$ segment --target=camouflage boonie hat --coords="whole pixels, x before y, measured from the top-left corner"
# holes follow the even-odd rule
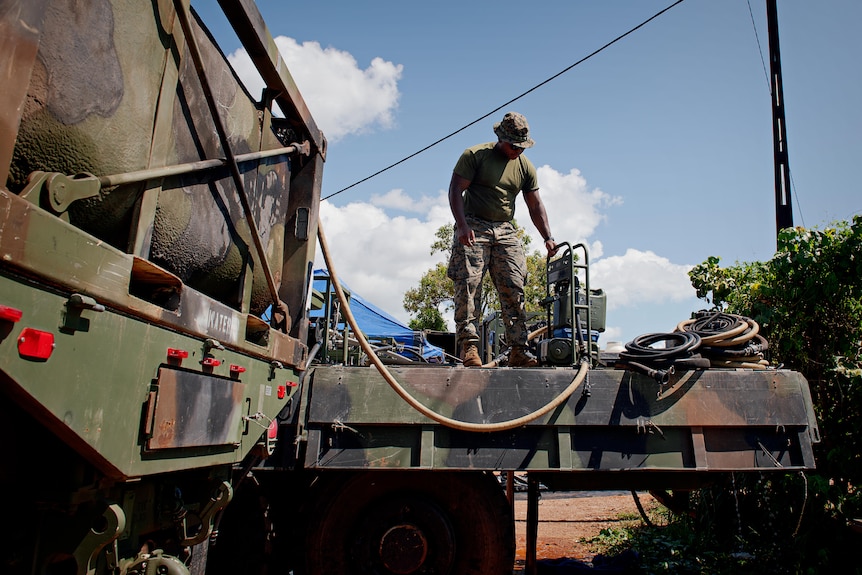
[[[529,127],[526,118],[521,114],[514,112],[507,112],[502,121],[494,124],[494,131],[500,140],[510,143],[513,147],[526,148],[532,147],[535,143],[533,139],[529,137]]]

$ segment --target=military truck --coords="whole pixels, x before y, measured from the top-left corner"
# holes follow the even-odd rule
[[[121,1],[1,0],[0,5],[0,183],[0,422],[3,432],[0,478],[8,527],[0,541],[0,572],[14,574],[265,573],[511,573],[514,552],[512,507],[499,480],[524,472],[531,488],[528,527],[534,556],[538,482],[552,489],[690,489],[727,472],[811,470],[817,431],[806,381],[795,371],[733,367],[640,370],[598,353],[578,335],[539,335],[542,368],[379,365],[377,349],[366,348],[375,368],[317,361],[321,330],[308,319],[315,248],[326,243],[318,218],[326,140],[314,121],[252,0],[218,0],[265,82],[263,94],[248,94],[188,0]],[[592,313],[589,301],[549,292],[549,312],[566,308],[565,321],[577,326]],[[576,287],[568,265],[551,271],[554,285],[589,295],[589,285]]]

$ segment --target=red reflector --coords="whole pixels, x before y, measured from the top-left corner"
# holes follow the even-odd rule
[[[273,420],[268,427],[267,433],[268,439],[276,439],[278,432],[278,424],[276,420]]]
[[[202,359],[201,364],[205,366],[217,366],[221,365],[221,361],[217,359],[209,357]]]
[[[188,352],[180,349],[168,348],[167,350],[167,354],[169,358],[178,358],[182,359],[188,357]]]
[[[287,387],[296,387],[298,386],[298,382],[287,381],[286,384]]]
[[[20,310],[4,305],[0,305],[0,320],[12,322],[18,322],[21,318],[24,313]]]
[[[231,364],[230,367],[230,371],[233,373],[244,373],[246,370],[246,368],[242,366]]]
[[[278,399],[284,399],[286,395],[286,387],[281,385],[279,385],[277,389],[277,395]]]
[[[22,332],[18,339],[18,351],[21,356],[28,359],[34,359],[45,360],[49,358],[53,351],[54,347],[54,335],[51,333],[37,330],[30,328],[25,328]]]

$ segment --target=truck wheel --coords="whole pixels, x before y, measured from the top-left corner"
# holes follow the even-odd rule
[[[514,561],[514,524],[510,507],[499,484],[492,475],[472,472],[380,471],[356,473],[331,482],[320,493],[319,506],[309,526],[305,553],[307,574],[341,573],[350,575],[471,574],[511,574]]]

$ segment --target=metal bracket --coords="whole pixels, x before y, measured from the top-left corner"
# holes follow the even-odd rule
[[[99,304],[94,298],[76,293],[70,296],[65,305],[66,308],[60,328],[64,333],[72,333],[76,331],[88,332],[90,328],[90,320],[82,316],[83,310],[90,310],[94,312],[104,312],[106,308],[103,304]]]
[[[296,153],[306,156],[309,156],[311,152],[311,146],[309,140],[305,140],[301,143],[293,142],[289,145],[292,146],[296,149]]]
[[[116,566],[117,551],[116,546],[116,540],[125,528],[125,515],[121,507],[116,504],[110,504],[102,516],[105,522],[102,531],[97,531],[92,527],[73,553],[78,566],[77,575],[93,575],[96,571],[95,563],[98,555],[105,546],[113,542],[115,547],[109,555],[109,563],[113,556],[113,564],[108,567]]]
[[[276,370],[281,369],[285,369],[285,365],[281,362],[277,360],[273,360],[270,364],[269,380],[271,381],[275,379],[276,375]]]
[[[214,349],[224,351],[225,349],[223,344],[217,340],[212,338],[209,338],[204,341],[204,354],[205,356],[210,353]]]
[[[664,434],[660,427],[650,420],[638,417],[636,424],[637,424],[637,434],[649,434],[658,433],[662,439],[667,439]]]
[[[66,305],[71,308],[86,309],[98,312],[105,312],[105,306],[97,302],[94,298],[76,293],[71,295]]]
[[[181,528],[183,536],[181,543],[184,546],[193,546],[201,543],[209,538],[213,532],[215,521],[215,515],[225,507],[231,501],[233,494],[233,490],[231,486],[227,481],[223,481],[217,488],[217,492],[210,500],[199,514],[200,528],[194,535],[189,536],[188,531],[187,515],[183,518]]]
[[[49,176],[45,183],[47,195],[51,208],[58,213],[65,213],[71,204],[78,200],[99,196],[101,185],[97,177],[88,173],[77,174],[71,177],[58,173],[54,173]]]
[[[27,184],[20,196],[37,205],[53,211],[66,221],[68,221],[67,210],[72,203],[78,200],[99,196],[102,185],[99,178],[89,173],[81,173],[70,177],[62,173],[35,171],[29,175]]]

